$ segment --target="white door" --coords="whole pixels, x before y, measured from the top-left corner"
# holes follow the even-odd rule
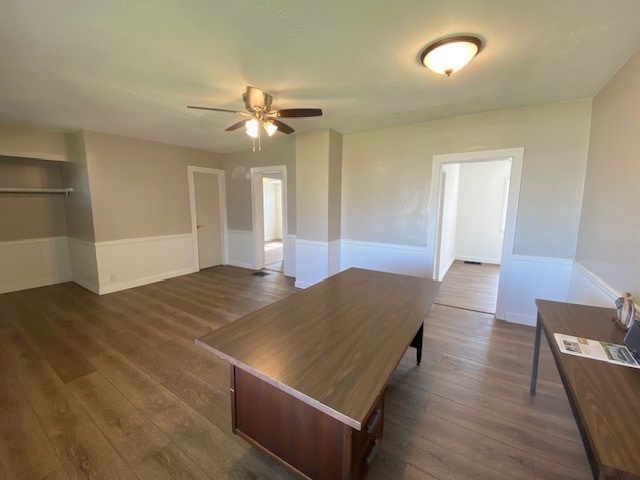
[[[202,269],[222,264],[222,234],[219,195],[218,176],[213,174],[209,174],[194,172],[194,178],[195,196],[199,262],[199,268]]]

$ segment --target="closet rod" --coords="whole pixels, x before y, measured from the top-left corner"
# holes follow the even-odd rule
[[[68,195],[73,192],[73,188],[22,188],[0,187],[0,194],[59,194]]]

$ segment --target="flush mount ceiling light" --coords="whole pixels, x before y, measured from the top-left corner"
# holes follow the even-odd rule
[[[424,65],[436,73],[445,74],[449,76],[454,72],[462,68],[480,51],[482,44],[480,38],[473,36],[454,36],[437,41],[428,46],[421,54],[421,60]]]

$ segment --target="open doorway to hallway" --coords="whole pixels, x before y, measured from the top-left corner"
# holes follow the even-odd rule
[[[251,167],[252,215],[252,222],[254,253],[254,269],[259,270],[266,269],[284,272],[289,259],[284,244],[287,234],[287,179],[286,168],[283,164],[279,166],[259,167]]]
[[[263,175],[263,207],[264,229],[264,257],[265,269],[284,272],[283,251],[283,219],[282,196],[282,172],[265,172]]]
[[[487,313],[495,314],[507,212],[511,158],[471,162],[449,163],[442,166],[440,194],[439,238],[436,262],[439,279],[444,283],[435,303]]]

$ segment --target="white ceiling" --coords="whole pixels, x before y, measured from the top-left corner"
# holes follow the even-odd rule
[[[232,114],[186,110],[187,103],[242,110],[241,96],[247,84],[259,87],[274,95],[274,108],[317,107],[324,109],[325,117],[288,121],[298,131],[329,128],[348,133],[485,111],[593,96],[640,44],[640,0],[259,0],[107,0],[0,0],[0,121],[34,124],[68,130],[83,128],[223,152],[247,149],[249,144],[243,130],[225,133],[224,128],[240,119]],[[434,74],[419,64],[419,53],[429,43],[441,37],[464,33],[478,34],[486,44],[472,63],[449,78]]]

